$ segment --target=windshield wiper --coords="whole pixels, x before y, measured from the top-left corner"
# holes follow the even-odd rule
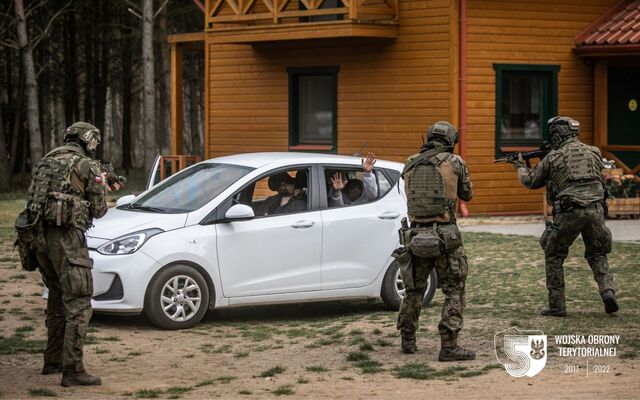
[[[162,213],[166,213],[167,211],[166,209],[162,208],[149,206],[135,205],[129,203],[127,209],[133,209],[137,210],[153,212]]]

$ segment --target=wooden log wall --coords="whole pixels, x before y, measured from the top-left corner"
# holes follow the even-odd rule
[[[338,81],[338,154],[353,154],[366,142],[365,151],[372,151],[384,158],[403,161],[419,147],[422,135],[429,124],[437,120],[450,118],[455,93],[452,89],[455,81],[451,56],[452,48],[451,2],[440,0],[407,0],[400,3],[402,19],[398,38],[394,40],[376,39],[338,39],[294,41],[253,45],[214,44],[214,33],[207,33],[208,78],[208,116],[209,140],[208,155],[212,157],[241,152],[272,151],[288,151],[288,67],[339,66]]]
[[[558,77],[558,114],[571,116],[581,122],[582,133],[581,140],[593,144],[593,66],[573,53],[574,37],[608,10],[617,0],[561,0],[501,1],[468,0],[468,83],[467,96],[468,118],[467,123],[468,141],[467,160],[475,188],[475,197],[469,205],[470,211],[475,214],[513,212],[531,212],[542,211],[542,191],[532,191],[522,188],[511,165],[496,166],[492,163],[495,153],[495,71],[492,64],[544,64],[561,65]]]
[[[419,147],[426,127],[439,119],[458,123],[458,1],[426,0],[400,0],[400,33],[395,40],[371,39],[353,39],[300,40],[252,45],[215,44],[215,33],[208,31],[206,37],[207,77],[207,157],[214,157],[241,152],[288,151],[288,67],[338,66],[338,154],[354,154],[366,142],[365,151],[375,152],[380,158],[403,161]],[[538,212],[542,210],[542,193],[521,188],[512,166],[493,165],[495,146],[495,73],[492,64],[552,64],[561,66],[558,77],[558,113],[579,119],[582,124],[583,141],[593,142],[593,66],[573,54],[574,37],[611,7],[616,0],[572,0],[492,1],[468,0],[468,19],[467,160],[477,194],[468,207],[473,215],[518,212]]]

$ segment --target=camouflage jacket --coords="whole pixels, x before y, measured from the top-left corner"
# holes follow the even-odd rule
[[[101,179],[101,169],[99,163],[88,156],[82,147],[73,143],[71,143],[54,149],[44,157],[48,157],[60,159],[73,159],[73,164],[71,168],[70,176],[63,178],[67,183],[61,182],[62,191],[66,194],[77,196],[89,202],[89,215],[90,219],[99,218],[105,215],[108,208],[106,203],[105,188],[102,183]],[[32,178],[28,202],[34,201],[33,194],[35,191],[33,187],[37,183]]]
[[[596,147],[581,143],[577,138],[565,141],[558,149],[552,151],[533,168],[519,167],[518,172],[518,178],[523,185],[531,189],[541,188],[547,185],[549,191],[548,196],[549,202],[558,201],[562,204],[573,204],[581,206],[586,206],[595,202],[599,202],[604,199],[605,187],[604,180],[601,174],[603,166],[600,150]],[[583,162],[590,166],[590,173],[581,179],[567,179],[568,163],[572,162],[569,153],[579,154]]]

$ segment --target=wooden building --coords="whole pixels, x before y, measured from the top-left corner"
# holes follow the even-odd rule
[[[542,211],[542,193],[521,188],[511,165],[495,165],[492,160],[504,152],[535,148],[547,135],[546,120],[554,115],[569,115],[581,121],[583,141],[596,144],[636,174],[640,168],[640,110],[636,111],[640,93],[640,1],[590,0],[534,0],[528,1],[432,0],[206,0],[204,44],[206,75],[205,158],[241,152],[272,151],[308,151],[348,154],[371,151],[381,158],[403,161],[419,147],[426,128],[435,121],[448,120],[460,128],[461,140],[457,150],[467,161],[477,194],[468,207],[471,214],[533,213]],[[178,85],[180,70],[180,38],[173,42],[173,74]],[[179,124],[174,125],[174,152],[180,153]]]

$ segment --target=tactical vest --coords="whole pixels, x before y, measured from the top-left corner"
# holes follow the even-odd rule
[[[405,177],[405,189],[407,196],[408,213],[413,220],[419,220],[432,219],[437,222],[447,222],[451,219],[457,196],[457,176],[449,161],[450,153],[442,152],[418,162],[415,166],[407,171]]]
[[[72,168],[85,156],[72,146],[62,146],[45,155],[37,164],[32,171],[32,178],[27,197],[27,208],[45,218],[50,217],[54,221],[58,220],[57,226],[72,226],[85,231],[90,225],[89,210],[89,202],[83,199],[83,195],[71,182]]]
[[[577,141],[566,144],[558,150],[559,156],[555,158],[553,163],[556,171],[554,182],[558,189],[560,191],[577,183],[585,183],[600,180],[602,167],[598,165],[598,160],[596,155],[590,150],[589,146]]]

